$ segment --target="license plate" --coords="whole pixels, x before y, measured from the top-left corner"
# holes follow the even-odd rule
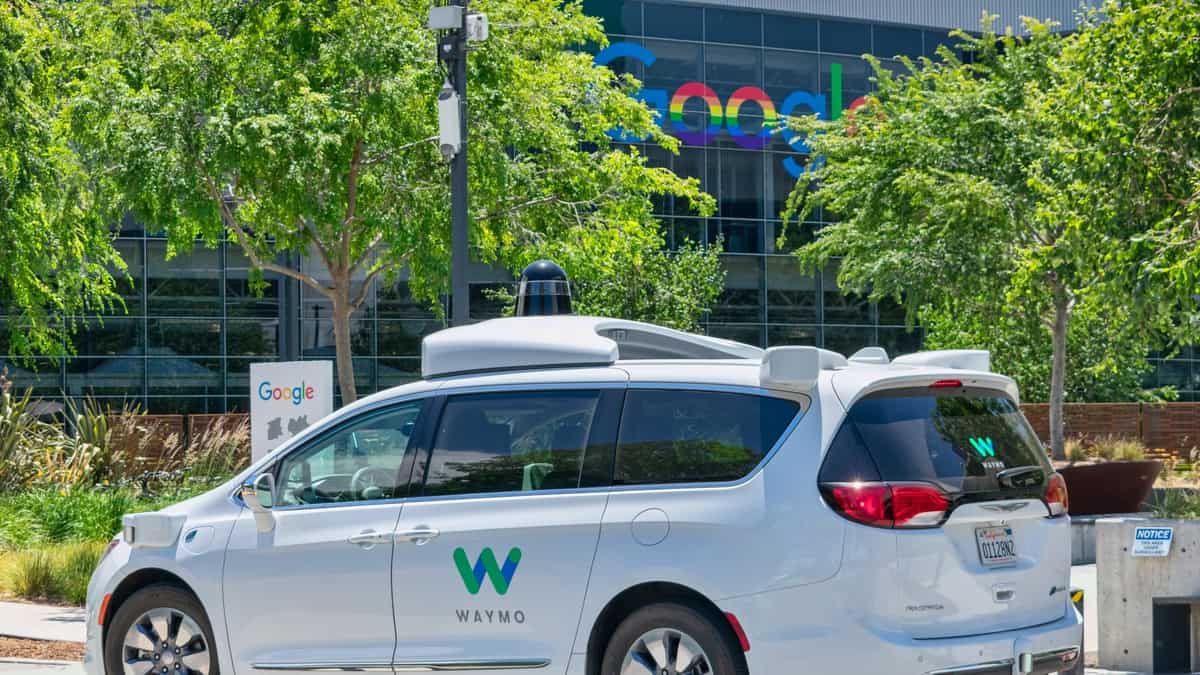
[[[977,528],[975,532],[981,563],[986,566],[998,566],[1015,564],[1017,558],[1012,528],[1005,526],[985,527]]]

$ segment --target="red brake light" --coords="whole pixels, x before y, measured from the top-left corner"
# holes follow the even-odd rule
[[[886,484],[876,483],[855,483],[857,484],[831,486],[828,491],[833,500],[830,505],[842,515],[859,522],[880,527],[892,527],[894,523],[888,514],[888,503],[890,499],[890,489]]]
[[[963,386],[961,380],[944,379],[935,381],[929,386],[932,388],[958,388]]]
[[[1062,475],[1058,473],[1054,473],[1049,478],[1044,496],[1052,517],[1062,516],[1067,514],[1069,509],[1069,497],[1066,482]]]
[[[908,528],[935,527],[941,523],[950,505],[947,496],[934,485],[916,483],[904,484],[870,483],[834,484],[823,486],[827,502],[841,515],[857,522],[881,528]]]

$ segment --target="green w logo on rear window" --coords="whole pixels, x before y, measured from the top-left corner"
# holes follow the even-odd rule
[[[467,590],[473,595],[478,594],[482,586],[485,576],[490,579],[495,591],[500,595],[506,595],[522,555],[521,549],[514,547],[510,549],[501,568],[491,548],[484,548],[472,567],[464,548],[455,548],[453,556],[457,569]]]
[[[969,437],[969,442],[978,455],[984,458],[996,456],[993,441],[990,437]]]

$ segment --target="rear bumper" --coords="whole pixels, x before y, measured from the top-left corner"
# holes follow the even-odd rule
[[[1068,673],[1074,669],[1078,659],[1082,658],[1081,647],[1073,646],[1038,652],[1027,652],[1020,654],[1015,658],[932,671],[926,675],[1011,675],[1015,672],[1025,675],[1049,675],[1053,673]]]
[[[768,600],[762,596],[726,600],[718,603],[721,609],[737,615],[748,633],[751,649],[746,655],[751,675],[794,675],[799,662],[806,672],[836,672],[847,675],[1019,675],[1024,672],[1039,675],[1055,672],[1069,672],[1074,668],[1075,660],[1062,661],[1062,650],[1079,650],[1083,636],[1082,618],[1071,603],[1065,603],[1065,613],[1060,619],[1043,625],[996,633],[941,639],[915,639],[902,635],[872,631],[845,614],[813,598],[800,599],[804,592],[793,595],[785,606],[764,607],[784,598]]]

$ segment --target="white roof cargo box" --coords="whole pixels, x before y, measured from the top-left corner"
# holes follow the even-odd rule
[[[564,316],[539,316],[495,319],[475,324],[443,330],[426,337],[422,344],[422,374],[426,379],[457,374],[544,367],[607,366],[621,359],[760,359],[762,349],[722,339],[687,333],[640,322],[596,317]]]

